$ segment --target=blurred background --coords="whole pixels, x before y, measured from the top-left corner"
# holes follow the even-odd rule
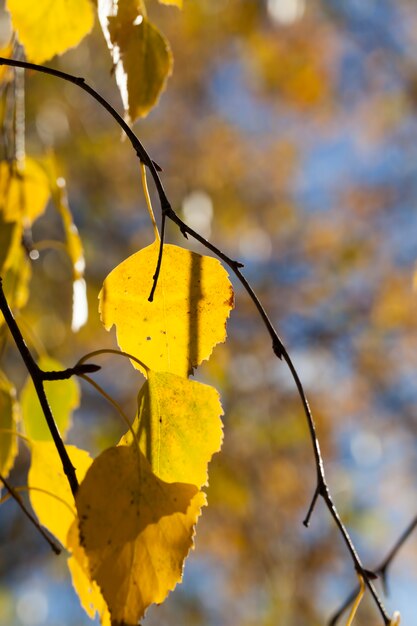
[[[331,491],[367,568],[377,565],[416,513],[417,353],[417,294],[413,287],[417,249],[417,5],[411,0],[185,0],[183,11],[149,2],[149,15],[170,41],[175,59],[174,72],[157,108],[134,128],[152,156],[163,168],[163,182],[173,206],[188,224],[200,231],[230,256],[245,263],[245,274],[259,295],[294,360],[314,411]],[[224,409],[225,441],[210,467],[209,505],[198,525],[195,550],[186,561],[184,581],[161,607],[151,607],[144,621],[148,626],[323,626],[357,582],[351,562],[326,508],[319,501],[308,530],[302,525],[315,485],[315,466],[307,428],[298,396],[284,364],[273,357],[269,337],[247,296],[231,275],[236,291],[236,306],[228,327],[228,343],[218,347],[196,376],[220,389]],[[137,158],[108,114],[76,87],[46,76],[26,75],[26,153],[37,156],[53,151],[68,187],[70,205],[85,247],[90,318],[77,335],[71,333],[71,267],[58,250],[44,250],[34,262],[30,300],[21,321],[51,354],[69,366],[91,349],[116,346],[113,334],[106,333],[98,319],[97,296],[105,276],[116,264],[154,239],[142,192]],[[92,623],[84,614],[71,587],[65,557],[56,558],[11,501],[0,508],[0,626],[86,626]],[[96,454],[116,441],[125,428],[112,408],[83,382],[81,399],[68,440]],[[122,108],[104,39],[97,26],[79,47],[52,61],[52,66],[83,77],[118,109]],[[416,624],[417,542],[413,535],[390,568],[388,610],[400,610],[404,626]],[[105,357],[97,379],[133,417],[141,376],[127,364]],[[63,238],[56,212],[51,209],[34,227],[34,241]],[[377,626],[383,622],[367,596],[354,623],[358,626]],[[7,353],[9,375],[20,388],[26,375],[11,345]],[[28,459],[24,447],[11,478],[13,484],[25,484]],[[203,251],[169,224],[167,240]],[[8,40],[9,20],[0,0],[0,39]]]

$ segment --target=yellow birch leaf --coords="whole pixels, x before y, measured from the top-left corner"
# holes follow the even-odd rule
[[[143,386],[138,397],[138,413],[132,427],[137,436],[142,451],[149,462],[155,475],[166,482],[181,482],[193,484],[200,488],[208,483],[207,467],[212,455],[220,449],[223,435],[220,417],[223,413],[218,392],[213,387],[168,373],[149,372],[149,377]],[[133,443],[132,433],[129,431],[122,439],[122,443]]]
[[[53,193],[56,205],[62,219],[65,235],[67,252],[72,266],[73,282],[73,307],[71,328],[75,333],[87,322],[88,316],[88,306],[86,290],[86,284],[84,278],[85,263],[82,243],[69,206],[66,190],[65,180],[61,177],[56,179],[55,188]]]
[[[174,5],[181,9],[182,9],[183,5],[183,0],[160,0],[158,1],[162,4],[169,5]]]
[[[94,618],[96,611],[101,616],[103,626],[110,626],[110,620],[106,605],[97,584],[91,581],[88,569],[88,561],[83,549],[79,544],[78,537],[78,523],[76,505],[55,446],[52,442],[39,442],[35,441],[30,443],[31,453],[31,463],[28,479],[30,501],[40,523],[44,526],[61,542],[64,547],[72,552],[68,560],[68,564],[71,574],[74,587],[86,612],[90,617]],[[72,446],[66,446],[66,450],[76,470],[76,474],[79,482],[83,480],[92,460],[87,452]]]
[[[78,523],[76,519],[72,525],[68,534],[68,546],[72,553],[67,562],[71,574],[73,586],[80,600],[82,606],[89,617],[94,620],[96,613],[99,615],[102,626],[111,626],[110,614],[99,587],[96,582],[92,580],[89,571],[89,564],[88,559],[83,548],[79,542]]]
[[[76,500],[80,523],[80,540],[89,561],[91,577],[98,583],[111,615],[112,624],[136,625],[150,603],[161,603],[181,579],[184,560],[193,544],[194,526],[205,502],[205,495],[194,486],[182,483],[164,483],[153,474],[146,460],[135,446],[118,446],[106,450],[93,463],[80,487]]]
[[[57,54],[61,54],[73,47],[77,46],[84,37],[91,31],[94,21],[93,3],[89,0],[35,0],[6,0],[6,6],[11,15],[13,28],[17,33],[19,41],[24,47],[28,60],[35,63],[42,63],[50,59]]]
[[[147,114],[156,104],[168,78],[172,71],[173,61],[169,43],[156,27],[147,19],[143,0],[98,0],[98,13],[102,29],[114,63],[116,80],[120,91],[124,107],[132,121]]]
[[[30,226],[39,216],[43,214],[50,196],[50,191],[48,178],[45,172],[36,161],[30,158],[26,158],[24,166],[20,166],[4,161],[0,161],[0,211],[5,222],[23,222]]]
[[[68,547],[67,536],[77,514],[73,495],[69,486],[67,478],[63,470],[60,458],[53,442],[47,441],[32,441],[29,445],[31,452],[31,463],[28,478],[29,494],[31,503],[40,523],[50,531],[61,543],[64,547]],[[76,469],[76,474],[79,482],[81,482],[92,462],[91,458],[87,452],[76,447],[67,445],[66,449],[73,465]]]
[[[121,349],[134,355],[151,370],[171,372],[186,377],[196,366],[209,357],[215,345],[226,340],[226,321],[233,306],[233,290],[227,274],[217,259],[200,255],[176,246],[165,244],[161,270],[153,302],[148,301],[158,256],[159,242],[153,244],[131,256],[119,265],[107,276],[99,296],[101,320],[108,331],[115,323],[118,343]],[[135,368],[141,369],[134,361]]]
[[[14,255],[17,254],[21,243],[22,231],[22,227],[20,223],[15,221],[8,221],[4,220],[3,212],[0,212],[0,275],[4,275],[5,271],[10,267],[13,262]]]
[[[11,309],[22,309],[26,304],[29,297],[29,283],[31,276],[31,266],[25,251],[21,245],[19,245],[13,255],[9,255],[7,262],[7,269],[3,275],[3,288],[8,302]],[[4,317],[0,312],[0,327],[4,322]]]
[[[17,436],[11,431],[16,431],[19,415],[18,405],[16,399],[16,391],[12,384],[2,375],[0,379],[0,473],[5,477],[7,477],[13,466],[18,450]]]
[[[65,439],[66,434],[70,427],[72,412],[79,406],[80,394],[78,382],[73,378],[67,380],[49,381],[44,382],[46,395],[61,437]],[[21,394],[21,404],[24,428],[26,434],[30,439],[40,441],[51,441],[51,436],[31,378],[28,377]],[[57,371],[65,369],[61,363],[47,356],[42,356],[38,364],[41,369],[48,371]]]

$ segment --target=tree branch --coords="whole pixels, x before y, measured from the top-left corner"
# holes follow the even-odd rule
[[[388,569],[392,562],[403,545],[414,531],[417,526],[417,517],[416,515],[397,540],[379,566],[374,570],[375,574],[380,575],[385,594],[387,594],[387,577]],[[329,621],[329,626],[335,626],[343,614],[354,600],[358,592],[359,586],[352,591],[338,610],[332,616]]]
[[[306,519],[309,520],[318,496],[322,497],[341,534],[351,556],[356,572],[362,576],[376,603],[385,625],[389,626],[391,621],[372,583],[373,574],[364,569],[348,532],[341,520],[332,498],[325,478],[324,467],[314,420],[303,388],[297,372],[283,343],[256,294],[240,270],[244,266],[239,262],[233,260],[181,220],[172,208],[168,200],[154,163],[132,130],[110,104],[81,78],[47,67],[0,57],[0,64],[21,67],[52,75],[75,84],[88,93],[108,111],[127,135],[140,160],[147,165],[153,178],[159,198],[162,215],[168,218],[177,225],[184,236],[189,235],[204,246],[222,260],[234,273],[252,300],[272,340],[272,348],[275,355],[286,362],[297,388],[298,393],[302,403],[310,434],[315,461],[317,476],[316,493]],[[154,278],[153,294],[156,287]],[[159,267],[157,267],[156,277],[157,279]]]
[[[78,483],[75,472],[75,469],[72,464],[55,422],[45,393],[44,384],[44,380],[48,379],[33,358],[26,344],[18,326],[9,307],[3,289],[1,277],[0,279],[0,309],[3,315],[32,380],[49,429],[62,463],[63,469],[67,477],[73,495],[75,495],[78,489]]]

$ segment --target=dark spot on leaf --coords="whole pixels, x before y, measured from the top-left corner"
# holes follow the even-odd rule
[[[149,335],[146,339],[147,341],[151,340],[151,338]]]

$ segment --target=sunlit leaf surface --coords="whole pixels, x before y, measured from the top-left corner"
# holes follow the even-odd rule
[[[67,548],[67,537],[71,526],[76,518],[76,510],[73,496],[70,489],[67,478],[64,473],[61,461],[53,442],[45,441],[32,441],[30,445],[31,455],[31,463],[28,478],[28,485],[30,489],[30,501],[40,523],[44,526],[61,542],[63,546]],[[76,474],[79,481],[83,479],[87,470],[92,463],[92,459],[86,451],[79,449],[74,446],[66,446],[69,457],[76,470]]]
[[[207,483],[207,467],[212,455],[220,449],[222,438],[222,424],[220,418],[222,411],[218,392],[212,387],[168,373],[149,372],[149,377],[141,389],[138,399],[138,414],[132,426],[142,450],[149,462],[155,475],[167,482],[182,482],[194,484],[199,488]],[[128,432],[121,442],[128,443],[133,441],[132,433]]]
[[[226,272],[218,261],[169,244],[165,245],[161,271],[153,302],[148,301],[157,260],[159,244],[155,243],[133,255],[116,267],[105,280],[100,296],[100,311],[103,324],[109,330],[115,323],[118,342],[121,349],[134,355],[152,370],[172,372],[185,377],[195,367],[209,357],[215,345],[226,338],[226,322],[233,304],[233,290]]]
[[[93,26],[94,20],[93,3],[89,0],[35,0],[7,0],[6,5],[11,15],[13,27],[17,32],[20,43],[24,46],[28,60],[37,63],[43,63],[57,54],[61,54],[70,48],[75,46],[89,33]]]

